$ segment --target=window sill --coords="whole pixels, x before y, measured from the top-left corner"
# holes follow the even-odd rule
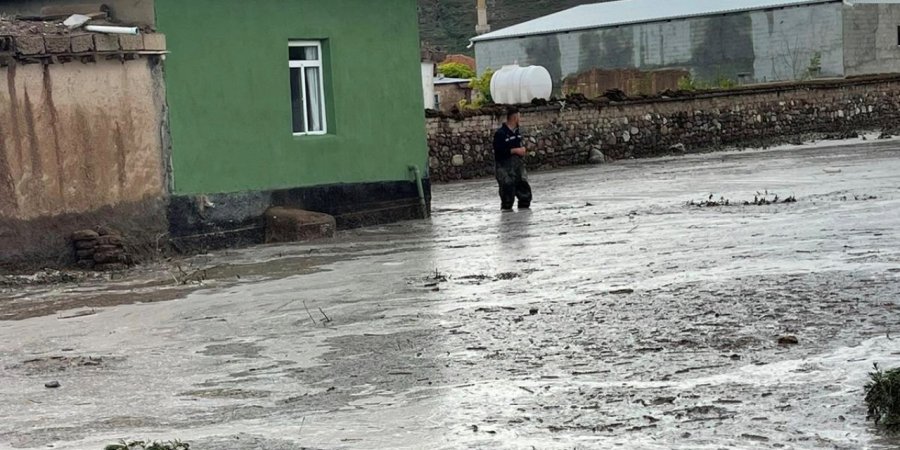
[[[308,137],[317,136],[326,136],[329,134],[326,132],[315,132],[311,133],[293,133],[293,137]]]

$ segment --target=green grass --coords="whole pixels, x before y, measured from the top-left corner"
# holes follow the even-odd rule
[[[868,407],[868,414],[867,419],[873,420],[878,425],[892,431],[900,431],[900,368],[884,371],[878,368],[876,363],[875,370],[870,375],[870,381],[865,387],[865,401]]]

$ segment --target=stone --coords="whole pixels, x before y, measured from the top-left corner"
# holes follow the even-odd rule
[[[45,46],[46,52],[52,54],[71,53],[71,38],[67,36],[46,35],[48,36],[44,36]]]
[[[669,151],[675,153],[685,153],[686,149],[685,145],[681,143],[676,144],[669,147]]]
[[[604,163],[606,159],[604,154],[598,149],[595,148],[590,151],[589,161],[590,164],[600,164]]]
[[[61,386],[59,382],[57,381],[50,381],[44,384],[45,388],[54,389],[58,388]]]
[[[83,250],[77,250],[76,253],[76,257],[80,260],[86,259],[90,259],[93,260],[93,257],[95,253],[95,249],[85,249]]]
[[[628,131],[624,131],[626,132],[623,132],[622,137],[623,141],[627,143],[628,141],[629,143],[631,139],[631,135]]]
[[[80,241],[75,241],[74,244],[76,250],[84,250],[89,249],[93,250],[97,244],[95,240],[82,240]]]
[[[84,259],[76,262],[76,266],[83,270],[91,270],[95,267],[96,263],[92,260],[94,259],[87,260],[89,259]]]
[[[97,238],[97,245],[103,246],[108,245],[116,246],[120,246],[124,243],[123,239],[120,235],[114,234],[107,235],[101,236]]]
[[[96,51],[101,52],[114,52],[120,50],[118,36],[114,35],[98,34],[93,34],[94,43],[94,47]]]
[[[116,235],[120,235],[122,234],[113,229],[109,227],[105,226],[101,226],[97,228],[97,232],[99,236]]]
[[[334,237],[336,230],[336,221],[334,217],[326,214],[287,207],[273,207],[265,212],[265,243],[274,243],[297,242]]]
[[[74,53],[88,53],[94,51],[94,41],[92,35],[88,34],[84,34],[78,35],[71,36],[70,42],[71,46],[71,51]]]
[[[93,260],[98,264],[123,263],[123,265],[126,261],[125,255],[120,251],[97,251],[93,256]]]
[[[456,154],[452,156],[451,163],[453,166],[458,167],[463,166],[465,161],[463,155],[457,154]]]
[[[45,53],[45,44],[42,36],[38,35],[39,36],[16,36],[15,39],[16,49],[19,54],[26,55],[36,55]]]
[[[124,35],[119,35],[119,44],[120,48],[124,51],[140,51],[144,49],[144,39],[142,35],[126,35],[122,34]]]
[[[71,239],[74,241],[85,241],[87,240],[94,241],[99,238],[99,233],[93,230],[80,230],[72,233]]]
[[[165,34],[157,33],[151,33],[149,34],[143,34],[143,45],[145,50],[150,51],[167,51],[167,45],[166,38]]]

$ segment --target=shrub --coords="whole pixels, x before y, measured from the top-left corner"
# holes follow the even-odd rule
[[[808,67],[806,71],[805,78],[814,78],[818,77],[821,73],[822,65],[822,56],[821,52],[815,52],[811,57]]]
[[[865,389],[866,394],[865,401],[868,407],[867,419],[874,420],[875,424],[893,431],[900,431],[900,368],[884,371],[880,370],[876,364],[873,371],[870,375],[870,382],[866,384]]]
[[[473,102],[479,106],[494,103],[491,94],[491,82],[494,72],[488,68],[480,77],[472,78],[470,85],[478,96]]]
[[[689,75],[679,79],[678,84],[678,89],[684,91],[692,91],[718,89],[732,89],[738,86],[738,83],[734,80],[723,75],[719,75],[711,82],[706,82],[695,79],[693,76]]]
[[[472,79],[476,77],[476,73],[471,68],[464,64],[453,62],[441,64],[438,67],[438,72],[443,75],[450,78]]]
[[[696,83],[694,79],[690,74],[686,76],[682,77],[678,80],[678,89],[682,91],[695,91],[698,89]]]

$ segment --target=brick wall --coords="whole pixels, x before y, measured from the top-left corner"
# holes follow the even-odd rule
[[[785,142],[810,133],[827,133],[869,129],[894,128],[900,125],[900,76],[857,79],[762,86],[679,97],[610,102],[605,99],[577,104],[557,102],[542,106],[522,107],[522,126],[529,151],[528,165],[533,171],[588,163],[592,152],[608,160],[657,156],[682,150],[692,151],[720,148],[724,146],[761,146]],[[492,133],[502,122],[502,107],[458,115],[432,115],[427,121],[431,178],[438,182],[489,176],[493,174]]]

